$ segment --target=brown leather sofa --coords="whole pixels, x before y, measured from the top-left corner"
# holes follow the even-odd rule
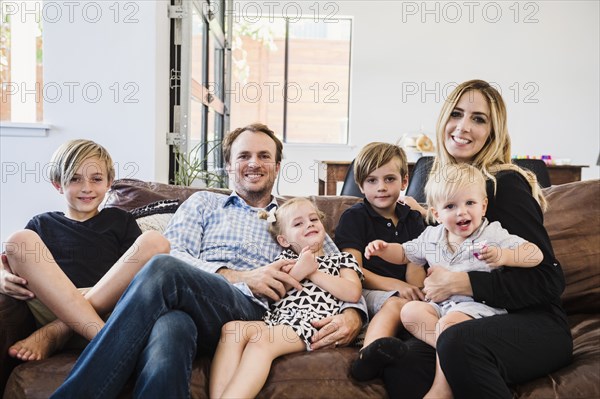
[[[569,317],[574,341],[574,354],[572,364],[547,376],[513,387],[515,398],[600,398],[600,180],[593,180],[550,187],[544,190],[550,205],[545,217],[545,224],[553,244],[556,255],[563,267],[567,283],[562,299]],[[259,397],[264,398],[383,398],[387,396],[382,382],[378,380],[360,384],[349,377],[348,368],[357,352],[356,348],[335,349],[288,355],[276,360],[268,380]],[[35,326],[32,317],[25,303],[0,295],[0,391],[4,389],[4,399],[31,398],[47,398],[66,377],[78,355],[78,351],[63,351],[46,360],[20,364],[6,355],[9,344],[30,334]],[[195,189],[185,188],[131,180],[116,181],[108,204],[130,210],[161,199],[187,198]],[[326,227],[331,233],[342,212],[359,199],[352,197],[315,196],[310,198],[327,214]],[[191,387],[193,398],[206,398],[209,359],[201,358],[195,362]],[[121,397],[131,397],[131,386],[127,386]],[[544,339],[544,331],[539,331],[540,339]]]

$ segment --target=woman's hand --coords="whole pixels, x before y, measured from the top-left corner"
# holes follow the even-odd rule
[[[1,254],[1,259],[2,265],[0,269],[0,293],[7,295],[20,300],[27,300],[35,297],[34,293],[25,288],[27,284],[26,280],[12,273],[12,271],[9,265],[8,260],[5,254]]]
[[[428,276],[424,281],[424,286],[423,291],[426,299],[436,302],[444,301],[453,295],[461,295],[472,296],[473,294],[468,275],[466,272],[453,272],[438,266],[431,266],[428,271]]]
[[[418,211],[424,217],[428,216],[427,215],[427,209],[426,209],[417,202],[413,197],[404,195],[400,195],[399,200],[402,203],[408,206],[413,210]]]

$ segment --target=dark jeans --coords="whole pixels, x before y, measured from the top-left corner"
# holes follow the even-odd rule
[[[151,260],[134,279],[121,298],[105,326],[84,351],[64,383],[54,394],[53,398],[115,398],[132,375],[136,377],[134,396],[140,398],[189,397],[189,386],[192,364],[196,352],[212,354],[218,343],[222,325],[231,320],[259,320],[264,313],[264,309],[250,300],[218,274],[208,273],[167,255],[159,255]]]

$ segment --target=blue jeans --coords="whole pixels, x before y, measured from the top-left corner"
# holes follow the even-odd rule
[[[135,374],[136,379],[134,397],[189,397],[189,386],[192,364],[196,352],[212,354],[217,346],[222,325],[231,320],[257,320],[262,318],[264,309],[244,295],[220,275],[206,272],[167,255],[159,255],[152,259],[133,280],[117,304],[106,325],[90,343],[79,358],[63,385],[53,394],[52,398],[114,398],[118,395],[129,378]]]

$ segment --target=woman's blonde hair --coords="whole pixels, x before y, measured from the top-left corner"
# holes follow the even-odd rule
[[[462,96],[477,91],[483,95],[487,102],[490,109],[491,130],[487,140],[483,147],[474,157],[471,164],[482,171],[485,176],[493,181],[495,193],[496,185],[495,175],[499,172],[505,170],[512,170],[521,174],[530,184],[533,196],[545,212],[547,204],[534,173],[519,167],[511,163],[511,142],[507,126],[507,114],[505,104],[499,92],[488,83],[482,80],[471,80],[458,85],[450,94],[442,107],[437,123],[436,130],[437,154],[432,170],[432,174],[444,165],[458,163],[445,147],[445,129],[451,115]]]
[[[308,203],[314,208],[317,215],[323,224],[325,219],[325,214],[316,207],[314,203],[307,198],[303,197],[294,197],[285,202],[275,210],[267,212],[263,210],[258,213],[259,218],[268,220],[268,228],[269,232],[276,241],[278,236],[281,235],[283,231],[283,223],[287,215],[291,209],[301,203]],[[275,216],[272,219],[271,216]]]
[[[432,208],[439,209],[439,205],[448,201],[448,199],[453,197],[458,193],[468,188],[473,187],[480,191],[482,198],[487,198],[486,184],[486,180],[481,170],[469,164],[463,163],[457,163],[455,164],[447,164],[438,168],[429,175],[428,180],[424,189],[428,208],[427,219],[430,222],[435,222],[435,218],[433,217]]]
[[[88,159],[96,157],[105,164],[108,176],[107,177],[109,182],[113,182],[115,175],[114,165],[110,155],[104,147],[90,140],[76,139],[64,143],[53,153],[50,163],[49,177],[51,182],[59,184],[62,187],[66,187],[72,179],[80,165]]]

